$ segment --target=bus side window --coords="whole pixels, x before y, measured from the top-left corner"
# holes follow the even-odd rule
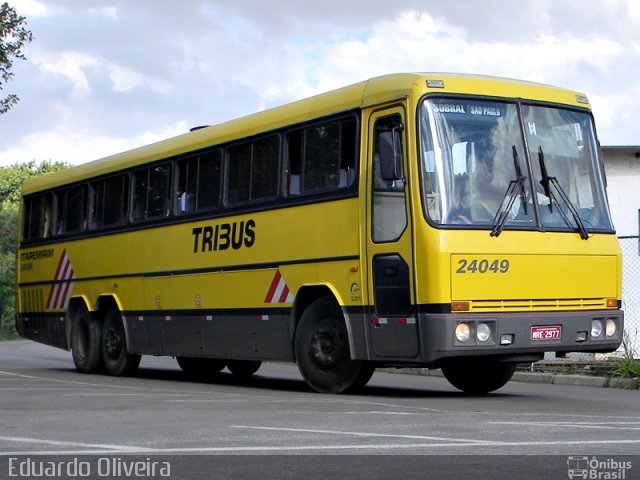
[[[166,163],[141,170],[134,173],[134,204],[132,219],[137,222],[168,216],[170,209],[170,164]]]
[[[227,151],[228,170],[227,181],[227,201],[229,205],[247,202],[250,200],[251,165],[252,147],[250,142],[230,147]]]
[[[222,162],[222,151],[217,149],[200,155],[198,159],[197,181],[196,204],[197,211],[213,209],[219,207],[221,196]]]
[[[92,214],[92,228],[97,229],[119,225],[126,222],[129,200],[129,184],[127,175],[120,175],[93,182],[92,187],[94,192]]]
[[[64,233],[78,232],[86,228],[86,215],[87,193],[87,185],[81,185],[69,189],[65,192],[64,225]]]
[[[288,189],[287,194],[290,196],[296,196],[301,194],[301,166],[303,153],[302,152],[304,130],[297,130],[287,133],[286,137],[285,160],[288,166],[287,171],[287,183]]]
[[[280,146],[280,137],[274,135],[254,142],[253,149],[251,175],[251,200],[264,200],[273,198],[277,195]]]
[[[339,182],[339,174],[340,164],[339,160],[340,130],[338,122],[331,122],[305,129],[305,137],[304,148],[302,189],[304,193],[328,189],[338,188]]]
[[[356,176],[357,140],[357,123],[355,119],[350,118],[341,122],[340,149],[340,177],[339,188],[346,188],[350,187],[354,184]]]
[[[309,194],[349,187],[355,183],[356,174],[357,142],[357,123],[353,116],[345,119],[330,121],[286,133],[285,159],[288,166],[286,174],[289,195]]]
[[[50,237],[52,228],[52,198],[51,194],[42,194],[25,200],[23,223],[23,240],[33,240]]]
[[[279,136],[274,135],[251,142],[233,146],[228,149],[228,177],[227,200],[230,205],[248,202],[263,201],[274,198],[277,194],[280,145]]]
[[[192,213],[195,209],[195,202],[197,183],[198,157],[189,157],[191,158],[182,159],[177,162],[176,181],[176,208],[175,212],[178,214]]]

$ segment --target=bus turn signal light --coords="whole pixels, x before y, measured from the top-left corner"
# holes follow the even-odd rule
[[[451,305],[451,311],[454,312],[468,311],[470,310],[470,306],[469,302],[452,302]]]
[[[618,300],[613,298],[611,298],[606,300],[606,304],[607,308],[617,308],[618,306]]]

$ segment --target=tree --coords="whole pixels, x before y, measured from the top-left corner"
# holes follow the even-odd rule
[[[68,167],[67,163],[46,161],[38,163],[32,161],[5,167],[0,167],[0,338],[15,336],[15,276],[18,209],[22,184],[29,178],[60,170]]]
[[[10,80],[13,76],[11,70],[14,59],[26,59],[23,52],[25,47],[33,38],[31,31],[27,29],[25,17],[18,15],[15,9],[5,2],[0,7],[0,90],[2,90],[2,85]],[[0,114],[6,113],[19,101],[18,96],[11,94],[4,98],[0,98]]]

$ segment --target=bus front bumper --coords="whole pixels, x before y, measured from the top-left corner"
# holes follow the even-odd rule
[[[567,312],[496,313],[492,314],[420,314],[420,324],[423,358],[428,363],[437,363],[447,359],[471,357],[493,357],[506,361],[516,361],[547,352],[565,353],[572,352],[581,352],[602,353],[615,351],[622,343],[624,324],[623,312],[617,309],[610,310]]]

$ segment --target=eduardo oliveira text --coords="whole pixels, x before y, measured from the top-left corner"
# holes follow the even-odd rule
[[[59,460],[10,457],[8,464],[8,476],[18,478],[80,478],[93,476],[113,478],[155,478],[171,476],[171,464],[167,461],[156,461],[148,457],[144,460],[138,459],[124,459],[120,457],[105,457],[89,458],[81,460],[77,458]]]

